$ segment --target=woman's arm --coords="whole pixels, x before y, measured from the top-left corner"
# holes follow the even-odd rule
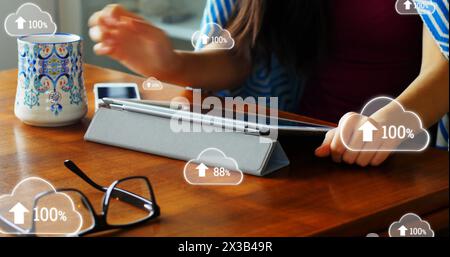
[[[94,14],[89,20],[90,32],[90,37],[97,43],[94,47],[95,54],[106,55],[118,61],[133,71],[147,77],[153,76],[162,81],[187,86],[194,86],[213,91],[232,88],[243,82],[250,72],[251,62],[249,57],[238,55],[229,50],[206,49],[200,52],[191,52],[175,51],[167,35],[161,30],[153,26],[138,16],[126,10],[119,5],[109,5],[102,10]]]
[[[417,79],[396,99],[407,109],[413,111],[420,116],[425,127],[429,127],[433,125],[449,111],[449,63],[448,61],[441,52],[438,46],[428,30],[424,26],[423,33],[423,55],[421,71]]]
[[[447,59],[443,55],[428,30],[424,28],[423,37],[423,44],[422,65],[420,74],[400,96],[396,99],[406,109],[414,112],[420,116],[424,126],[429,127],[438,121],[443,115],[449,111],[449,64]],[[346,148],[341,140],[340,131],[345,120],[352,113],[348,113],[342,118],[338,127],[327,134],[323,143],[316,151],[317,157],[326,157],[331,155],[332,159],[336,162],[345,162],[349,164],[357,164],[363,167],[369,165],[377,166],[384,162],[391,153],[379,151],[375,152],[351,151]],[[394,104],[386,106],[367,118],[376,123],[384,123],[390,121]],[[346,129],[346,133],[352,134],[357,131],[360,125],[356,125],[351,129]],[[349,135],[342,135],[345,137]]]

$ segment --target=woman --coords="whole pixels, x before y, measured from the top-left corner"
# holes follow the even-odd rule
[[[443,56],[428,30],[424,29],[419,16],[402,16],[395,13],[395,0],[351,0],[333,1],[317,0],[289,1],[261,0],[246,1],[241,0],[228,27],[237,43],[233,51],[211,49],[207,51],[195,52],[174,51],[164,32],[117,5],[110,5],[90,18],[90,36],[96,43],[94,50],[98,55],[109,55],[132,70],[145,76],[154,76],[164,81],[187,86],[194,85],[213,91],[231,89],[241,84],[249,75],[256,60],[263,59],[269,64],[273,53],[284,67],[307,79],[299,110],[301,114],[336,122],[342,117],[338,128],[327,133],[324,142],[316,151],[318,157],[331,156],[334,161],[364,166],[381,164],[389,156],[389,152],[348,151],[339,137],[342,121],[351,114],[346,112],[357,111],[371,98],[381,95],[394,95],[399,103],[420,116],[425,127],[433,126],[448,110],[448,60]],[[392,106],[387,106],[368,118],[374,123],[383,123],[390,118]],[[347,137],[352,137],[352,130],[347,130]],[[353,131],[359,128],[358,124],[353,124]]]

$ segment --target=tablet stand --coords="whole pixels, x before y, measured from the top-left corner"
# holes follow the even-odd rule
[[[237,162],[239,169],[245,173],[257,176],[263,176],[289,165],[289,161],[283,149],[278,141],[267,138],[262,138],[263,144],[259,135],[247,134],[243,132],[214,132],[210,133],[202,132],[195,132],[175,133],[170,128],[170,119],[147,114],[106,108],[100,108],[94,117],[85,135],[85,140],[158,155],[186,161],[196,160],[201,152],[209,148],[216,148],[222,151],[228,158],[232,158]],[[219,165],[206,160],[199,159],[198,161],[210,165]],[[231,169],[235,167],[224,167]]]

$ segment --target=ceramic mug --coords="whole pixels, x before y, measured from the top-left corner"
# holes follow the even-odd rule
[[[66,126],[77,122],[85,116],[87,112],[87,108],[86,91],[84,86],[82,54],[82,41],[80,36],[69,34],[58,33],[54,35],[44,34],[25,36],[18,39],[19,64],[18,81],[15,105],[15,115],[26,124],[37,126],[49,127]]]

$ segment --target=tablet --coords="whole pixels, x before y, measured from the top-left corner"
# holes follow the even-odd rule
[[[278,130],[278,132],[287,134],[324,133],[332,129],[333,127],[324,125],[281,118],[275,117],[267,117],[262,121],[260,117],[256,117],[247,113],[237,115],[240,119],[233,119],[205,114],[194,113],[184,109],[176,109],[170,108],[170,103],[146,101],[117,99],[103,98],[103,102],[112,108],[134,112],[136,112],[168,118],[178,117],[188,121],[223,127],[229,129],[233,129],[258,132],[263,135],[273,130]]]

